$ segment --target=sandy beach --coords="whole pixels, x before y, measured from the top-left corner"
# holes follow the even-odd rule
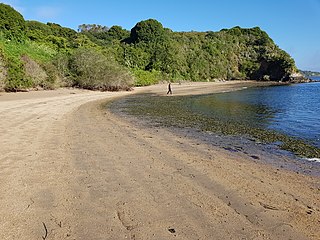
[[[107,101],[127,95],[144,92],[166,95],[167,84],[160,84],[155,86],[136,88],[130,92],[95,92],[72,89],[62,89],[53,91],[18,93],[0,93],[0,132],[0,239],[182,239],[320,239],[320,184],[319,177],[310,176],[279,168],[256,161],[241,153],[235,153],[188,138],[177,135],[164,128],[149,128],[134,124],[127,119],[114,115],[101,106]],[[198,94],[235,90],[256,85],[256,82],[192,83],[172,84],[173,95]]]

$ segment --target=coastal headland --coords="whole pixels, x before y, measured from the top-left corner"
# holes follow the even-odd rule
[[[20,93],[0,93],[1,130],[0,149],[0,239],[315,239],[319,239],[320,199],[319,177],[307,175],[266,164],[241,153],[233,152],[178,135],[162,127],[147,128],[115,115],[103,107],[106,101],[132,94],[145,92],[166,95],[167,83],[153,86],[137,88],[130,92],[95,92],[72,89],[63,89],[52,91]],[[185,83],[172,85],[172,90],[174,95],[214,93],[233,90],[270,83],[259,83],[252,81],[234,81],[213,83]]]

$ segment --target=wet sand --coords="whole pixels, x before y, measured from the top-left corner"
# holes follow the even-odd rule
[[[1,130],[0,149],[0,239],[7,239],[319,239],[320,199],[319,178],[281,169],[254,161],[247,155],[233,152],[182,136],[163,128],[147,128],[111,113],[101,106],[109,99],[141,92],[151,92],[165,95],[168,87],[164,84],[142,88],[136,88],[133,92],[105,93],[71,90],[59,90],[47,96],[34,92],[11,95],[0,93]],[[245,87],[254,83],[233,82],[229,83],[194,83],[172,84],[173,94],[196,94],[223,91]]]

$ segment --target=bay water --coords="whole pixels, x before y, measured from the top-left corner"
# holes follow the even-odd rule
[[[290,136],[300,138],[315,146],[320,147],[320,82],[307,83],[269,87],[250,88],[239,91],[217,94],[212,94],[193,97],[189,105],[192,111],[217,118],[222,118],[229,121],[242,123],[253,126],[262,128],[275,130]]]

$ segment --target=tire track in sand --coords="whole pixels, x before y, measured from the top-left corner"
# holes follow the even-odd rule
[[[46,97],[44,96],[38,97],[36,92],[28,94],[26,98],[19,99],[22,95],[17,94],[15,99],[6,100],[5,97],[0,96],[0,194],[0,239],[40,239],[43,234],[43,222],[47,223],[49,238],[53,228],[62,228],[61,222],[51,220],[56,218],[54,209],[59,201],[59,191],[65,191],[60,187],[66,185],[57,173],[57,178],[50,175],[63,169],[63,161],[67,161],[63,156],[63,142],[65,131],[65,118],[67,114],[73,111],[83,104],[92,101],[122,95],[127,93],[108,93],[73,90],[63,90],[62,95],[58,90],[55,96]],[[66,229],[56,239],[66,238]]]

